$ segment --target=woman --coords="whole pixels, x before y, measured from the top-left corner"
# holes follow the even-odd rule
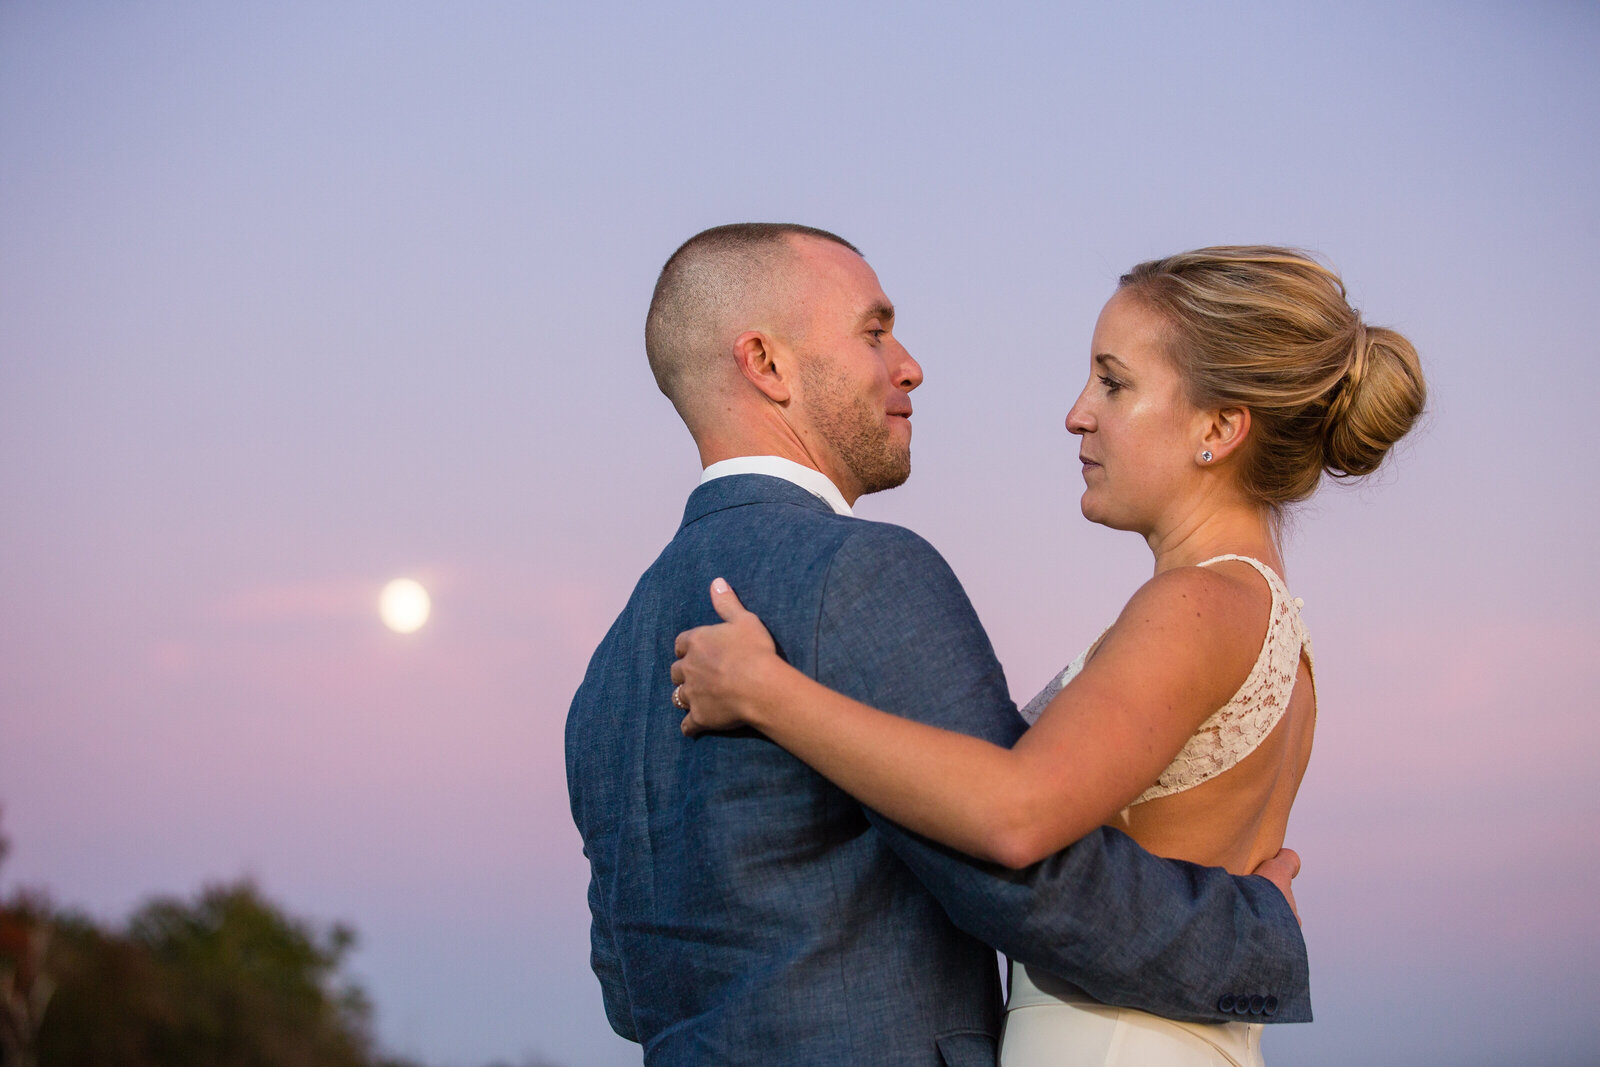
[[[1302,252],[1275,247],[1217,247],[1141,264],[1124,277],[1095,325],[1088,383],[1067,416],[1066,428],[1081,439],[1086,519],[1143,535],[1154,556],[1154,572],[1101,637],[1023,710],[1033,727],[1010,750],[874,710],[818,685],[779,659],[765,630],[719,579],[712,596],[724,624],[681,634],[673,677],[688,708],[685,733],[753,725],[866,804],[914,830],[988,861],[1029,866],[1104,823],[1125,831],[1152,853],[1246,873],[1277,852],[1310,753],[1316,706],[1309,640],[1285,585],[1278,533],[1285,508],[1312,495],[1324,469],[1336,477],[1368,475],[1420,414],[1426,390],[1415,350],[1395,331],[1364,326],[1335,274]],[[1259,1023],[1185,1024],[1095,1003],[1061,980],[1014,965],[1001,1057],[1004,1067],[1052,1064],[1260,1064]]]

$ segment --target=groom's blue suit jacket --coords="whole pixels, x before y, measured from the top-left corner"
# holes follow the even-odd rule
[[[837,515],[805,490],[777,478],[744,474],[712,480],[691,494],[679,532],[641,579],[593,658],[567,719],[566,756],[572,810],[591,864],[592,960],[614,1030],[642,1043],[647,1064],[992,1065],[1001,1006],[993,947],[1069,979],[1100,1000],[1187,1020],[1229,1021],[1218,1005],[1276,998],[1275,1022],[1310,1019],[1304,942],[1284,898],[1267,881],[1152,857],[1119,832],[1103,829],[1025,872],[991,867],[906,832],[860,804],[752,730],[686,739],[670,700],[674,637],[683,629],[717,621],[709,605],[709,582],[722,575],[767,625],[786,660],[822,683],[883,709],[1009,745],[1024,730],[992,648],[957,579],[933,548],[906,529]]]

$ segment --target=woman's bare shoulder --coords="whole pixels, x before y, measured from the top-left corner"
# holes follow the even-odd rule
[[[1156,575],[1146,582],[1133,594],[1117,622],[1154,617],[1170,623],[1191,619],[1206,627],[1230,630],[1237,626],[1256,631],[1257,638],[1270,612],[1271,591],[1248,563],[1226,561],[1214,565],[1176,567]]]
[[[1225,682],[1231,678],[1235,687],[1248,673],[1259,651],[1272,606],[1269,589],[1247,564],[1176,567],[1154,576],[1135,592],[1104,639],[1095,659],[1105,659],[1109,652],[1118,660],[1130,655],[1146,669],[1159,664],[1181,673],[1200,670]]]

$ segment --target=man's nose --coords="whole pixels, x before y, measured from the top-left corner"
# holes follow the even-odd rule
[[[900,389],[909,392],[921,384],[924,378],[923,371],[920,365],[901,344],[899,348],[901,359],[900,364],[896,367],[895,382]]]

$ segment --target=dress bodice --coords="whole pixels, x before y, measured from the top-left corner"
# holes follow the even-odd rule
[[[1291,596],[1281,578],[1261,561],[1241,555],[1221,555],[1198,565],[1205,566],[1224,561],[1241,561],[1253,566],[1268,584],[1272,600],[1265,638],[1253,668],[1233,697],[1204,722],[1154,784],[1135,800],[1135,804],[1190,789],[1230,769],[1256,749],[1282,718],[1289,704],[1302,652],[1311,665],[1311,642],[1299,614],[1304,602]],[[1043,712],[1046,705],[1082,670],[1089,655],[1099,642],[1098,638],[1021,710],[1024,718],[1031,726]]]

